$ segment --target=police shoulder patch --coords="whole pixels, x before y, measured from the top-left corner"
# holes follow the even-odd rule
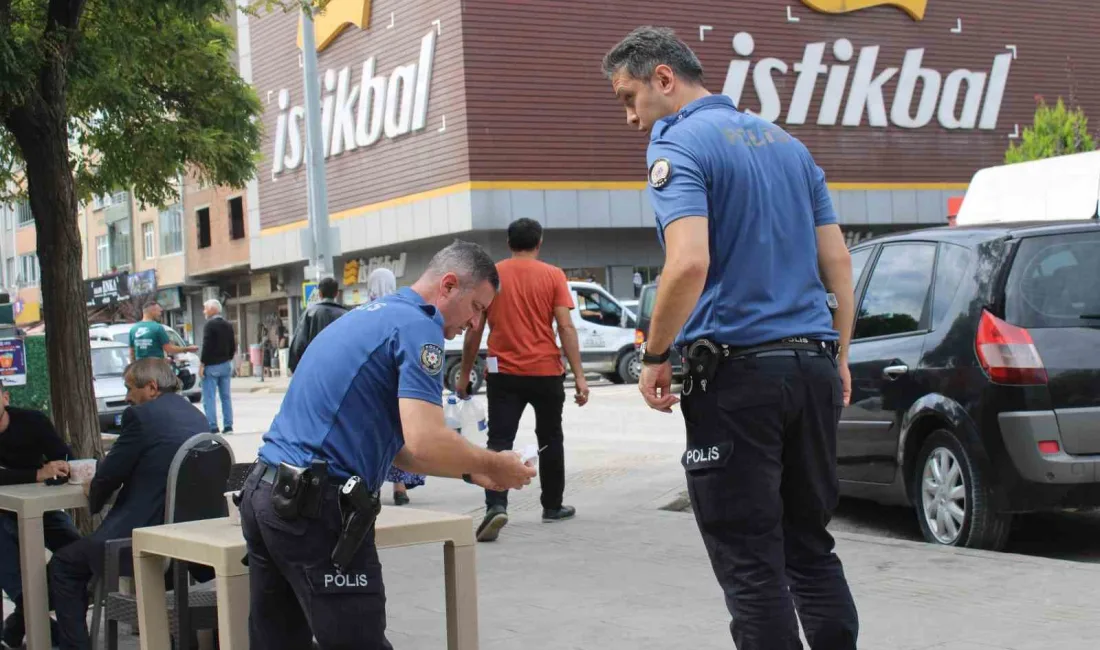
[[[443,351],[441,347],[431,343],[422,345],[420,353],[420,364],[425,371],[432,375],[436,375],[442,370],[444,357]]]
[[[648,178],[651,186],[658,189],[666,185],[670,179],[671,173],[671,162],[666,158],[659,158],[650,166]]]

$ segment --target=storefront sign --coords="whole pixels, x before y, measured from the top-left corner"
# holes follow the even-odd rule
[[[0,381],[4,387],[26,385],[27,381],[26,356],[24,340],[16,338],[0,339]]]
[[[996,128],[1014,54],[1010,51],[994,55],[986,70],[957,69],[946,74],[923,65],[925,48],[908,49],[900,65],[879,61],[880,45],[861,45],[857,57],[855,45],[848,38],[840,38],[831,44],[832,61],[826,60],[827,42],[806,43],[801,62],[790,64],[773,56],[753,62],[747,59],[756,51],[756,41],[749,32],[739,32],[732,39],[733,50],[738,57],[730,62],[722,92],[740,107],[751,70],[752,86],[760,105],[759,115],[772,123],[784,115],[776,78],[796,73],[793,93],[783,119],[786,124],[801,125],[813,118],[819,126],[860,126],[865,122],[875,128],[897,127],[915,129],[929,126],[934,118],[945,129],[974,129],[991,130]],[[809,117],[811,102],[822,76],[825,80],[824,92],[816,118]],[[887,96],[886,85],[896,77],[897,83],[892,97]]]
[[[838,14],[850,13],[874,7],[885,6],[893,6],[904,11],[916,21],[922,20],[929,0],[802,0],[803,4],[821,13]]]
[[[169,289],[164,289],[157,292],[156,301],[166,310],[171,311],[181,309],[181,300],[179,287],[174,287]]]
[[[86,281],[86,306],[100,306],[135,297],[156,293],[156,279],[155,270],[151,269],[130,274],[125,272],[112,276],[98,278]]]
[[[361,64],[360,83],[352,84],[352,68],[347,66],[337,71],[329,68],[323,75],[322,132],[325,158],[371,146],[383,135],[388,139],[423,130],[426,126],[429,94],[437,33],[434,28],[422,37],[419,61],[399,66],[388,76],[384,74],[375,75],[376,57],[370,57]],[[305,111],[303,106],[290,107],[290,91],[282,88],[278,95],[279,112],[276,123],[272,175],[299,168],[303,161],[305,150]]]
[[[359,283],[366,284],[371,273],[378,268],[387,268],[394,273],[395,279],[401,279],[405,274],[407,257],[407,253],[402,252],[395,261],[390,255],[372,257],[365,260],[360,260],[358,270],[358,279]]]

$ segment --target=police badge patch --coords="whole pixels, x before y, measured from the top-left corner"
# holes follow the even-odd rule
[[[438,345],[432,344],[426,344],[422,346],[420,354],[420,361],[421,365],[425,371],[432,375],[436,375],[442,370],[444,357],[443,351]]]
[[[649,182],[651,186],[658,189],[666,185],[670,178],[671,172],[671,162],[666,158],[658,158],[651,166],[649,170]]]

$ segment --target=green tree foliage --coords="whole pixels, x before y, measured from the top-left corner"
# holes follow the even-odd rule
[[[56,427],[82,457],[100,456],[99,431],[93,394],[85,291],[81,268],[82,248],[77,219],[78,204],[96,194],[128,188],[146,205],[162,205],[179,200],[172,182],[187,169],[212,183],[241,187],[253,176],[258,156],[260,103],[253,89],[239,77],[233,65],[235,6],[231,0],[0,0],[0,183],[0,190],[28,196],[37,229],[52,411]]]
[[[1042,97],[1037,97],[1038,104],[1032,126],[1024,129],[1019,143],[1010,145],[1005,154],[1005,163],[1014,163],[1049,158],[1064,155],[1096,150],[1094,139],[1088,133],[1088,119],[1081,108],[1068,109],[1060,96],[1054,106],[1048,105]]]

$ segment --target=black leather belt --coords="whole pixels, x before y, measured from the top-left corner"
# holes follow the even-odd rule
[[[783,339],[752,346],[733,346],[725,344],[710,343],[715,347],[722,358],[729,359],[745,358],[756,356],[795,356],[800,351],[820,354],[835,357],[837,353],[838,345],[837,341],[826,341],[804,337],[789,337]],[[684,346],[681,352],[685,359],[689,354],[689,350],[696,342]]]
[[[257,468],[253,471],[261,473],[259,481],[273,486],[275,481],[277,470],[276,466],[269,465],[261,461],[257,461]],[[329,475],[327,481],[331,486],[340,487],[346,483],[347,479]]]

